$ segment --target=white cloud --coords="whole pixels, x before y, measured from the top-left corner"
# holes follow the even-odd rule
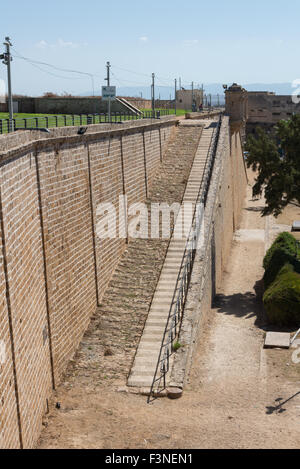
[[[147,36],[143,36],[138,39],[142,42],[148,42],[148,37]]]
[[[48,43],[46,41],[43,40],[39,41],[36,45],[36,47],[43,49],[47,47],[48,45]]]
[[[195,45],[199,43],[199,40],[198,39],[194,39],[192,40],[185,40],[183,41],[184,45],[190,46]]]
[[[37,48],[44,49],[48,47],[53,49],[54,48],[76,48],[82,45],[86,46],[88,44],[86,43],[80,44],[72,42],[73,41],[66,41],[60,38],[54,43],[49,43],[44,40],[39,41],[36,45]]]
[[[57,44],[60,47],[64,47],[77,48],[78,46],[78,44],[76,43],[70,42],[72,41],[65,41],[61,39],[58,39]]]

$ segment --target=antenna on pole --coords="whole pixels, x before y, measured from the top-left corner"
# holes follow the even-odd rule
[[[177,114],[177,79],[175,79],[175,117]]]
[[[156,74],[152,73],[152,83],[151,90],[152,106],[152,117],[155,118],[155,75]]]
[[[105,79],[107,82],[107,86],[110,86],[110,70],[111,66],[109,60],[106,65],[107,71],[107,77]],[[108,103],[108,115],[109,123],[111,120],[111,100],[109,96]]]

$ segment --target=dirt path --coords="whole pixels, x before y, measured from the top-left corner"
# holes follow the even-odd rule
[[[264,331],[266,324],[254,290],[259,291],[259,281],[264,273],[261,266],[264,253],[265,222],[257,211],[262,202],[251,202],[251,190],[249,187],[240,231],[236,234],[227,270],[224,274],[223,286],[207,324],[200,334],[188,385],[181,400],[177,401],[162,399],[148,406],[145,397],[116,392],[117,384],[110,381],[105,384],[74,377],[59,389],[52,404],[49,417],[45,421],[45,429],[39,444],[40,448],[229,448],[298,448],[300,439],[300,394],[284,405],[281,412],[275,409],[278,399],[286,400],[300,391],[300,365],[292,364],[292,351],[262,350]],[[61,410],[55,410],[54,405],[57,400],[61,403]]]

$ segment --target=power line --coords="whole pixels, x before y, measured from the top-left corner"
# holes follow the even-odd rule
[[[126,69],[113,65],[113,67],[122,71],[127,71],[125,72],[131,73],[137,75],[144,76],[150,78],[151,76],[151,74],[146,74],[138,72],[136,72]]]
[[[120,79],[119,79],[111,70],[111,74],[114,76],[115,80],[119,82],[121,86],[123,86],[122,83],[125,83],[123,82],[134,84],[138,86],[143,86],[148,87],[149,85],[149,83],[142,83],[129,80],[123,79],[124,78]]]
[[[45,67],[49,67],[55,70],[63,72],[68,73],[83,75],[90,78],[92,83],[93,91],[93,95],[95,95],[94,77],[101,77],[101,75],[88,72],[85,72],[78,70],[62,68],[55,65],[25,57],[19,53],[16,49],[12,48],[16,55],[13,56],[16,58],[21,59],[29,63],[36,68],[41,71],[57,78],[68,80],[73,79],[79,80],[84,78],[74,77],[69,77],[60,75],[40,67],[41,66]],[[151,74],[149,74],[138,72],[125,68],[119,67],[113,64],[113,68],[116,69],[139,76],[141,76],[149,78],[149,83],[140,83],[132,80],[124,79],[119,79],[112,71],[111,73],[121,86],[126,86],[126,82],[127,83],[137,86],[141,86],[146,87],[150,86],[150,82]],[[159,86],[167,86],[173,89],[173,79],[165,78],[167,77],[156,76],[156,78],[160,84]],[[184,85],[187,89],[191,86]]]
[[[32,65],[44,72],[57,77],[65,79],[70,79],[69,77],[65,77],[56,75],[48,71],[48,72],[40,68],[37,64],[46,66],[52,68],[56,70],[65,72],[70,73],[75,73],[87,76],[91,79],[92,83],[93,93],[94,96],[95,94],[94,76],[95,78],[96,76],[100,77],[100,75],[93,74],[88,72],[84,72],[76,70],[68,69],[61,68],[48,63],[34,60],[23,56],[15,49],[12,50],[18,55],[14,57],[24,60],[28,62]]]
[[[56,74],[47,70],[43,69],[34,63],[28,60],[28,63],[34,67],[45,73],[55,77],[58,78],[60,78],[68,80],[82,80],[85,78],[73,77],[68,77]],[[22,57],[12,56],[15,58],[20,58]]]
[[[133,74],[143,76],[150,78],[151,77],[151,73],[147,74],[139,72],[135,72],[135,71],[119,67],[115,65],[113,65],[113,68],[119,69],[119,70],[127,72]],[[160,77],[156,77],[161,81],[169,82],[167,86],[172,86],[173,88],[173,80],[172,78]],[[172,83],[172,85],[169,84]]]
[[[93,73],[87,72],[83,72],[78,70],[68,69],[63,68],[55,66],[55,65],[44,62],[34,60],[27,57],[22,56],[20,53],[13,48],[14,51],[18,54],[17,57],[35,64],[44,65],[55,69],[59,71],[63,71],[69,73],[74,73],[86,75],[89,76],[100,77],[102,76]]]

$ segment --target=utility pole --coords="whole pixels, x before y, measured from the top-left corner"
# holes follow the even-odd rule
[[[107,68],[107,78],[105,79],[107,82],[107,86],[110,86],[110,69],[111,67],[110,62],[107,62],[106,66]],[[108,103],[108,115],[109,123],[111,120],[111,100],[109,96]]]
[[[152,116],[154,119],[155,115],[155,75],[156,74],[152,73],[152,83],[151,90],[152,106]]]
[[[177,79],[175,79],[175,117],[177,114]]]
[[[0,59],[2,59],[4,64],[7,66],[8,89],[8,98],[9,120],[9,127],[8,131],[10,132],[14,131],[13,110],[13,99],[12,95],[11,74],[11,63],[12,59],[10,51],[10,48],[12,45],[9,37],[6,37],[5,40],[4,44],[6,47],[6,51],[4,54],[0,55]]]
[[[194,82],[192,82],[192,113],[194,110]]]

